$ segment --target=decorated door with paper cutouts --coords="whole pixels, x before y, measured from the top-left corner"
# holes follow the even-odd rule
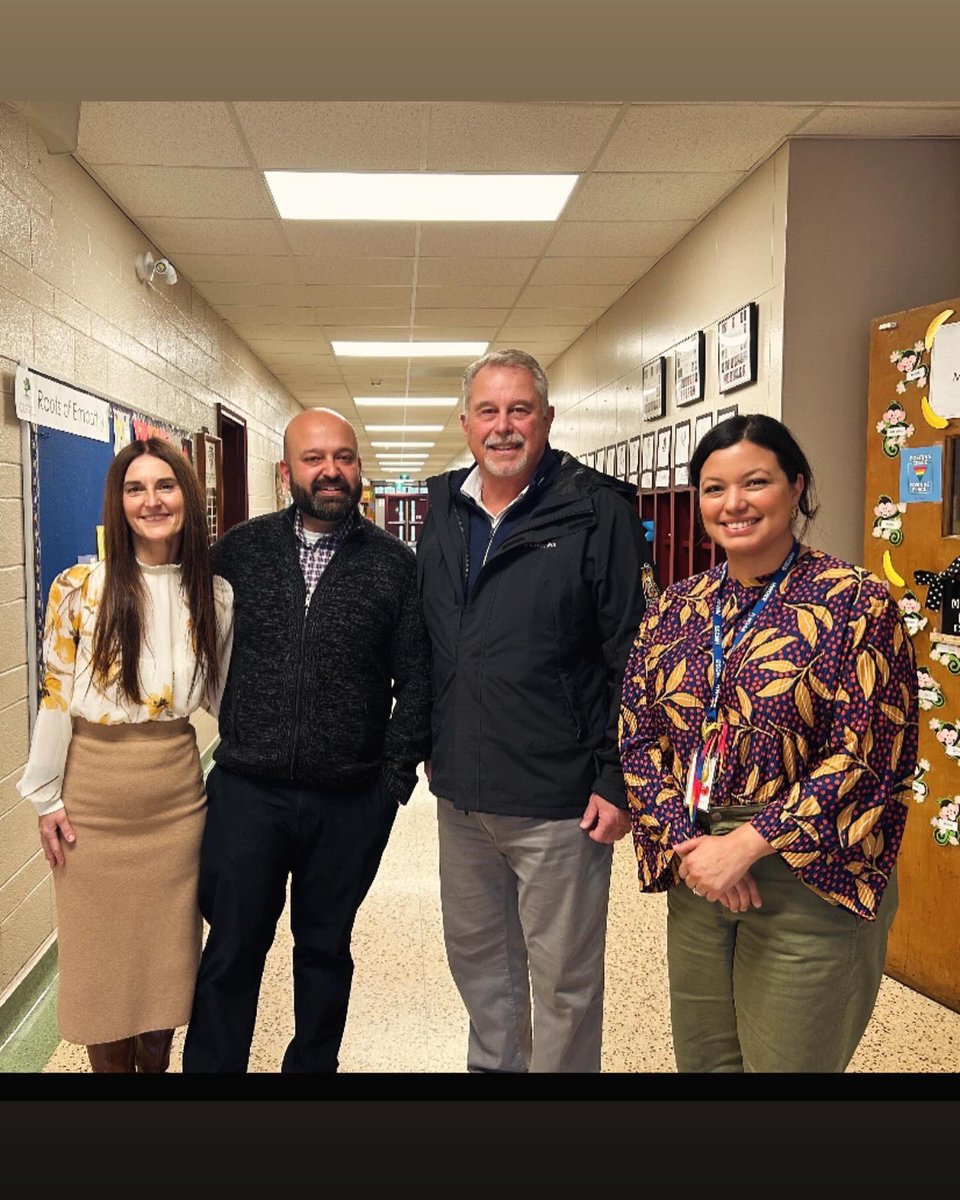
[[[960,370],[960,298],[876,318],[871,324],[863,564],[886,582],[903,615],[916,652],[920,711],[919,761],[898,868],[900,904],[890,937],[886,969],[894,978],[960,1012],[960,571]]]

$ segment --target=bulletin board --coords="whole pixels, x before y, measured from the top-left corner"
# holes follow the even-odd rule
[[[101,524],[103,489],[107,471],[116,453],[132,441],[155,435],[178,445],[193,462],[193,441],[189,431],[21,362],[17,371],[17,412],[21,419],[23,478],[25,567],[27,595],[28,667],[31,731],[42,677],[42,640],[46,601],[53,581],[60,572],[77,563],[82,556],[98,556],[97,527]],[[77,397],[89,398],[92,432],[87,436],[77,430],[85,428],[82,421],[61,419],[59,412]],[[47,405],[37,406],[38,392]]]

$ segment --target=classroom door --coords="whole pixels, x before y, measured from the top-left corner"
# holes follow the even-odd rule
[[[941,325],[960,320],[960,298],[876,318],[871,325],[867,428],[864,564],[886,582],[905,616],[917,657],[920,704],[919,762],[898,869],[900,904],[888,946],[887,973],[918,991],[960,1012],[960,836],[957,819],[960,803],[960,624],[951,613],[952,597],[960,598],[960,587],[942,573],[956,563],[960,582],[960,419],[946,421],[929,406],[930,353]],[[946,624],[940,600],[947,601]]]

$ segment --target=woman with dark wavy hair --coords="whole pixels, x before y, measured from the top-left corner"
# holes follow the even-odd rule
[[[174,1029],[189,1019],[200,949],[201,923],[197,897],[198,861],[206,804],[196,738],[188,716],[202,705],[215,712],[227,667],[232,631],[232,592],[228,583],[212,574],[202,491],[193,467],[178,448],[153,436],[121,449],[108,470],[104,496],[105,558],[100,563],[75,565],[59,575],[51,587],[44,632],[44,681],[28,764],[17,788],[38,810],[41,846],[54,874],[58,919],[59,972],[58,1021],[65,1040],[85,1045],[94,1072],[165,1072]]]
[[[674,1047],[679,1071],[843,1071],[871,1016],[881,979],[888,933],[897,905],[896,865],[917,757],[917,676],[910,638],[886,586],[863,569],[803,544],[806,525],[815,512],[810,465],[786,425],[761,413],[725,419],[704,436],[691,458],[690,475],[706,532],[726,555],[722,565],[671,585],[644,617],[625,672],[621,710],[621,753],[642,891],[668,891],[667,948]]]

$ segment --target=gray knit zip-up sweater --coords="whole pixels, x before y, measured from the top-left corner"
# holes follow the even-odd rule
[[[365,519],[348,536],[323,573],[308,607],[291,509],[255,518],[229,530],[213,547],[215,569],[233,588],[235,621],[232,657],[219,713],[220,741],[213,757],[223,768],[243,774],[295,781],[317,788],[359,790],[380,774],[386,794],[398,803],[406,803],[416,783],[416,765],[430,754],[430,650],[417,598],[415,555],[406,545]]]

